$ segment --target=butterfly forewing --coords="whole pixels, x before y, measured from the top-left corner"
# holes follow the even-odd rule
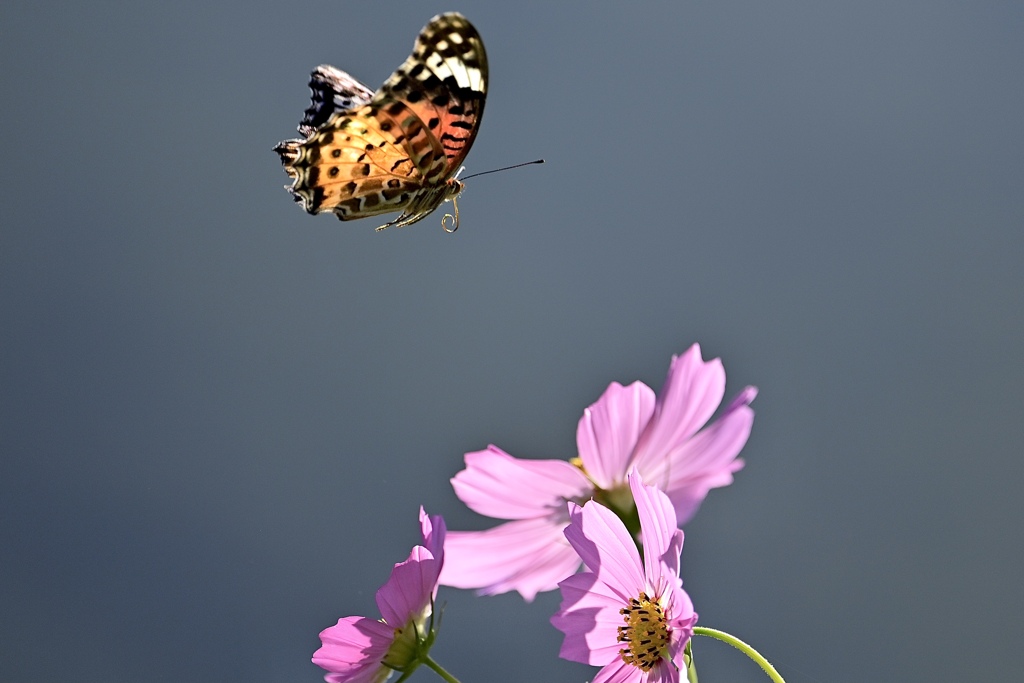
[[[388,225],[406,225],[421,219],[457,192],[459,185],[452,181],[469,149],[478,129],[487,87],[487,62],[483,44],[473,26],[458,13],[435,16],[419,35],[413,53],[371,98],[368,89],[345,72],[321,65],[311,76],[312,103],[299,129],[308,139],[283,141],[277,147],[286,171],[295,180],[289,189],[310,213],[333,211],[342,221],[401,210],[403,215]]]
[[[446,14],[435,18],[426,26],[417,39],[413,53],[382,87],[373,101],[384,107],[395,107],[397,115],[415,117],[425,129],[427,138],[434,148],[445,157],[445,170],[447,178],[457,172],[475,137],[482,116],[487,87],[488,68],[485,49],[477,31],[465,18],[457,14]],[[406,111],[400,112],[394,103],[401,103]]]

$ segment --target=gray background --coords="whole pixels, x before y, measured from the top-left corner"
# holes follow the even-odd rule
[[[376,615],[372,595],[417,538],[416,508],[445,515],[452,529],[489,526],[461,506],[447,484],[467,452],[494,443],[523,457],[573,457],[576,420],[611,380],[661,385],[670,357],[697,341],[726,364],[730,396],[748,383],[761,387],[745,469],[731,488],[715,491],[687,531],[684,577],[705,625],[727,629],[759,646],[792,681],[1018,681],[1022,590],[1022,258],[1024,254],[1024,4],[926,1],[460,2],[46,3],[9,0],[0,5],[0,137],[0,679],[7,681],[317,681],[321,671],[309,662],[320,630],[346,614]],[[548,164],[471,181],[461,203],[463,229],[446,236],[436,214],[414,227],[374,234],[375,220],[347,223],[307,216],[289,200],[273,144],[295,133],[313,66],[332,62],[376,87],[405,58],[419,29],[435,12],[464,11],[486,39],[492,79],[483,128],[469,157],[469,173],[545,156]],[[436,656],[465,682],[584,681],[595,669],[556,659],[560,636],[547,622],[558,596],[489,598],[443,588],[447,608]],[[753,665],[723,645],[697,642],[702,681],[764,680]]]

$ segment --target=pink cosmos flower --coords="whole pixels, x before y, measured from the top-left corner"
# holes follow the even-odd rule
[[[625,477],[633,469],[669,496],[680,524],[690,521],[710,489],[730,484],[743,463],[737,456],[748,438],[754,415],[749,405],[758,391],[747,386],[712,424],[705,425],[722,402],[726,376],[719,358],[705,362],[696,343],[685,354],[673,358],[662,391],[656,397],[654,391],[639,381],[625,387],[614,381],[597,401],[585,410],[577,429],[578,460],[517,460],[495,446],[465,455],[466,468],[451,480],[457,496],[473,510],[487,516],[511,521],[482,532],[450,532],[445,547],[449,559],[440,578],[442,585],[478,589],[483,595],[518,590],[526,600],[532,600],[539,591],[553,590],[560,581],[577,570],[581,562],[561,533],[568,522],[565,502],[596,499],[635,524],[635,510]]]
[[[394,670],[404,671],[420,664],[435,636],[428,623],[438,586],[438,579],[444,560],[445,525],[442,516],[427,516],[421,507],[420,516],[423,545],[414,546],[408,560],[395,565],[389,580],[377,591],[376,600],[383,619],[375,620],[364,617],[346,617],[319,634],[323,644],[313,655],[312,661],[329,672],[324,679],[330,683],[383,683]]]
[[[565,536],[587,569],[560,582],[563,599],[559,610],[551,619],[552,624],[566,635],[559,655],[566,659],[603,667],[592,683],[678,683],[686,667],[684,653],[697,619],[691,600],[682,587],[679,571],[684,532],[676,528],[676,513],[667,496],[655,487],[644,486],[639,474],[631,474],[628,478],[642,528],[643,556],[642,561],[632,537],[616,514],[596,501],[590,501],[582,507],[569,502],[570,525],[565,529]]]

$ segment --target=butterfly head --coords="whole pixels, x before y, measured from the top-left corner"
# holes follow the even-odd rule
[[[444,201],[453,201],[460,195],[465,188],[465,184],[463,182],[453,178],[447,181],[444,196]]]
[[[458,179],[460,175],[464,172],[466,166],[461,166],[455,174],[451,178],[446,181],[446,188],[445,201],[454,200],[463,190],[465,186],[463,182]]]

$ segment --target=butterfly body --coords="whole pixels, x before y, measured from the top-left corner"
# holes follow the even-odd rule
[[[423,219],[444,202],[455,199],[464,187],[457,175],[478,131],[486,94],[488,71],[484,45],[474,27],[457,12],[435,16],[418,36],[413,53],[375,93],[344,72],[329,66],[318,67],[311,76],[312,103],[298,129],[306,139],[285,140],[274,147],[293,182],[288,189],[308,213],[333,212],[342,221],[395,212],[402,215],[377,229],[409,225]]]

